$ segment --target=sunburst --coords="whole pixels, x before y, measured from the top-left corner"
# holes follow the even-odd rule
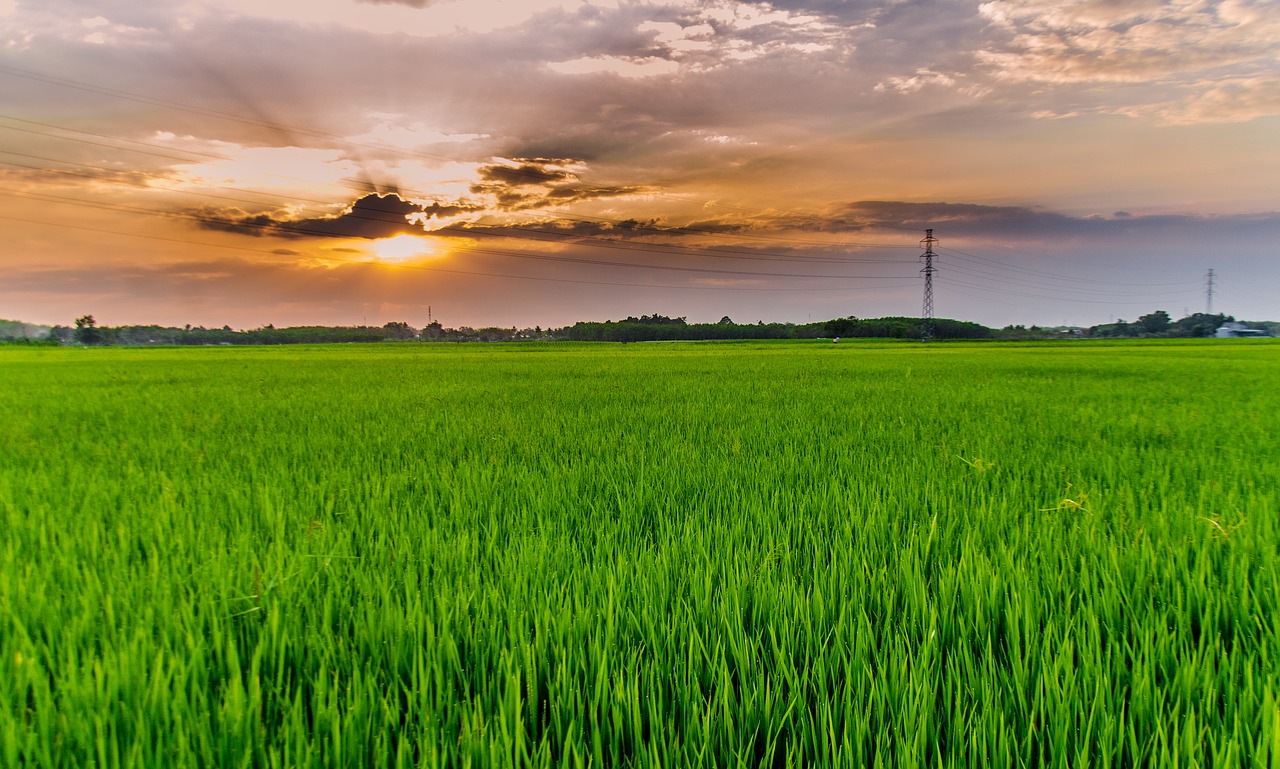
[[[377,240],[372,243],[371,248],[378,258],[385,261],[404,261],[417,257],[431,257],[436,255],[436,251],[430,243],[420,237],[406,234]]]

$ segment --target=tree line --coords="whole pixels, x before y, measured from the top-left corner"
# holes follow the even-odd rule
[[[1118,337],[1122,338],[1143,337],[1212,337],[1224,323],[1237,321],[1234,316],[1222,314],[1193,313],[1175,321],[1168,313],[1161,309],[1152,313],[1140,316],[1135,322],[1129,322],[1121,319],[1111,323],[1095,326],[1088,329],[1088,335],[1095,337]],[[1280,322],[1244,322],[1245,326],[1275,335],[1280,329]]]
[[[53,326],[48,336],[57,343],[91,346],[273,345],[311,343],[362,343],[402,341],[451,342],[580,341],[614,342],[808,339],[848,337],[919,338],[922,330],[921,319],[902,317],[863,319],[849,317],[814,323],[736,323],[726,316],[716,323],[689,323],[686,318],[655,314],[601,322],[580,322],[561,328],[445,327],[436,320],[419,329],[405,322],[393,322],[380,326],[307,326],[280,328],[269,325],[257,329],[207,328],[202,326],[168,327],[156,325],[99,326],[91,314],[76,319],[74,326]],[[934,320],[934,337],[942,339],[991,339],[995,331],[979,324],[946,319]]]
[[[727,316],[715,323],[689,323],[686,318],[656,314],[599,322],[580,322],[560,328],[446,327],[436,320],[418,329],[406,322],[390,322],[380,326],[302,326],[278,328],[272,325],[246,330],[197,326],[172,327],[153,325],[100,326],[91,314],[76,319],[73,326],[54,326],[37,338],[27,332],[17,335],[17,322],[0,320],[0,331],[13,330],[7,338],[0,333],[0,341],[34,344],[72,344],[88,346],[172,346],[318,344],[328,343],[579,341],[614,342],[865,338],[920,339],[923,331],[923,319],[903,316],[872,318],[843,317],[815,323],[737,323]],[[998,330],[972,322],[939,318],[932,321],[932,336],[939,340],[1152,337],[1210,337],[1222,323],[1236,320],[1230,315],[1195,313],[1174,321],[1166,311],[1158,310],[1130,322],[1122,320],[1087,328],[1069,327],[1007,326]],[[1280,323],[1265,322],[1246,324],[1273,334],[1280,333]]]

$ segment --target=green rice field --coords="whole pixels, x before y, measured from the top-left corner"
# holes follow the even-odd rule
[[[945,343],[405,344],[183,349],[0,348],[0,767],[1109,767],[1280,767],[1280,345],[1265,339],[1105,343]]]

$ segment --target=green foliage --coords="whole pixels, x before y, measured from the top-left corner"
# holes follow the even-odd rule
[[[558,333],[558,337],[575,341],[637,342],[644,341],[747,340],[811,339],[821,337],[845,337],[919,339],[921,326],[918,318],[893,317],[874,319],[841,318],[821,323],[799,325],[786,323],[735,324],[726,317],[713,324],[688,324],[682,319],[651,320],[663,316],[645,316],[648,320],[630,318],[626,320],[589,323],[581,322]],[[991,337],[992,330],[975,323],[943,319],[934,321],[938,339],[978,339]]]
[[[1228,321],[1235,320],[1230,316],[1219,314],[1194,313],[1179,320],[1174,324],[1173,335],[1191,337],[1211,337],[1215,335],[1216,329]]]
[[[683,326],[687,324],[686,318],[682,316],[674,318],[654,313],[653,315],[646,315],[638,317],[630,316],[623,322],[646,325],[664,325]]]
[[[1139,317],[1137,324],[1141,327],[1142,331],[1148,334],[1158,334],[1167,330],[1171,324],[1171,319],[1168,313],[1162,309],[1155,312]]]
[[[99,344],[102,340],[102,332],[96,327],[96,321],[92,315],[86,315],[75,319],[75,341],[84,345],[94,345]]]
[[[1128,323],[1124,320],[1092,327],[1088,331],[1089,336],[1106,338],[1152,336],[1175,337],[1213,337],[1217,329],[1225,322],[1234,320],[1233,316],[1220,314],[1195,313],[1173,322],[1167,312],[1159,310],[1140,317],[1136,323]],[[1265,328],[1267,324],[1248,324]]]
[[[823,327],[830,337],[921,339],[923,321],[919,318],[901,317],[888,317],[872,319],[860,319],[852,317],[830,320]],[[976,323],[946,319],[934,319],[934,335],[935,339],[984,339],[993,337],[993,330]]]
[[[800,336],[799,328],[793,324],[741,324],[723,323],[689,324],[681,318],[668,322],[643,321],[631,318],[623,321],[580,322],[560,331],[556,336],[571,341],[595,341],[618,342],[663,341],[794,339]]]
[[[114,327],[97,326],[91,315],[76,320],[75,341],[85,344],[132,346],[184,345],[197,346],[220,345],[266,345],[334,343],[367,343],[415,339],[418,333],[405,322],[390,322],[381,327],[360,326],[352,327],[309,326],[277,328],[272,325],[250,330],[234,330],[227,326],[219,328],[191,327],[179,328],[154,325],[137,325]],[[55,327],[52,332],[56,337],[61,329]]]
[[[1280,759],[1280,481],[1276,342],[1236,345],[1207,341],[1077,344],[1026,343],[954,345],[755,343],[728,345],[396,345],[138,350],[0,348],[0,766],[113,766],[1274,766]]]
[[[25,343],[48,343],[50,327],[10,320],[0,319],[0,343],[8,342]]]
[[[390,339],[405,340],[416,339],[418,335],[416,331],[408,324],[404,322],[388,322],[383,326],[384,338]]]

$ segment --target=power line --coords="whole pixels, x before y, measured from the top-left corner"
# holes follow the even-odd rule
[[[467,237],[506,237],[542,243],[555,242],[547,238],[571,240],[570,245],[592,244],[601,248],[672,255],[687,255],[704,257],[792,263],[799,262],[841,265],[900,264],[895,260],[844,259],[837,257],[819,257],[772,254],[768,252],[744,252],[720,248],[702,248],[680,244],[648,244],[586,236],[571,232],[559,232],[513,226],[477,228],[458,226],[448,226],[423,231],[423,235],[450,234]],[[327,233],[309,231],[290,222],[268,224],[209,216],[195,216],[204,224],[216,224],[228,229],[239,227],[262,230],[269,236],[277,227],[284,236],[322,237]],[[385,217],[374,211],[368,214],[352,210],[341,215],[345,218],[391,224],[408,224],[401,215]],[[161,187],[177,194],[259,205],[259,201],[168,187]],[[101,178],[90,174],[62,169],[51,169],[0,160],[0,165],[63,174],[90,179]],[[98,207],[111,205],[49,195],[66,203]],[[110,174],[122,173],[117,170],[67,161],[54,160]],[[254,191],[219,185],[203,185],[215,189],[221,189],[253,195],[268,195]],[[157,189],[154,185],[134,180],[124,180],[128,184],[147,190]],[[0,153],[46,160],[54,159],[1,150]],[[325,201],[303,198],[293,199],[321,205]],[[150,213],[180,216],[184,214],[154,211]],[[321,216],[320,220],[333,221],[333,217]],[[353,233],[341,237],[362,237]],[[47,193],[11,193],[30,195]],[[276,199],[276,203],[292,201]]]
[[[563,242],[573,245],[670,255],[764,261],[846,264],[898,263],[894,260],[863,260],[793,255],[785,256],[757,250],[740,250],[723,246],[692,247],[679,243],[649,243],[566,232],[517,225],[501,226],[477,224],[473,226],[444,227],[434,231],[467,236],[507,237],[544,243]],[[479,162],[376,143],[354,141],[334,134],[143,95],[75,80],[1,65],[0,73],[60,87],[68,88],[209,118],[213,118],[325,142],[338,146],[436,162]],[[954,272],[980,280],[1024,289],[1053,291],[1057,295],[1050,297],[987,286],[972,286],[981,291],[995,291],[1036,298],[1062,300],[1064,294],[1119,295],[1123,292],[1092,289],[1104,282],[1113,288],[1125,286],[1148,289],[1191,285],[1187,283],[1125,283],[1078,278],[1004,263],[982,256],[948,248],[940,250],[957,256],[956,263],[951,263]],[[796,247],[817,246],[828,248],[910,248],[902,244],[817,241],[693,226],[665,227],[627,220],[618,220],[557,211],[553,201],[544,201],[550,221],[588,222],[616,226],[621,231],[667,237],[691,235],[772,242]],[[182,163],[196,163],[195,156],[218,161],[230,158],[191,150],[176,150],[165,145],[128,139],[12,116],[0,116],[15,122],[136,146],[123,147],[74,136],[64,136],[16,126],[0,126],[7,129],[67,141],[75,141],[119,151],[136,152]],[[901,280],[899,276],[870,276],[862,277],[721,270],[682,266],[630,263],[470,247],[471,251],[521,258],[595,265],[777,278],[810,278],[852,280]],[[259,226],[253,223],[197,214],[168,212],[124,206],[113,210],[156,216],[186,218],[206,226],[237,227],[298,237],[358,237],[353,235],[307,231],[304,226],[288,222]],[[925,260],[925,301],[923,309],[931,328],[933,307],[932,296],[933,256],[937,256],[928,240],[933,240],[931,229],[926,231],[926,252],[921,258]],[[503,166],[510,175],[546,183],[547,174],[527,165]],[[564,175],[573,182],[572,190],[611,193],[615,189],[580,183],[572,172]],[[113,174],[125,173],[117,169],[104,169],[77,163],[8,152],[12,155],[91,168]],[[50,196],[56,203],[112,209],[111,205]],[[213,189],[225,189],[283,201],[282,195],[205,184]],[[347,211],[343,216],[359,219],[397,223],[393,220]],[[230,197],[192,191],[172,191],[214,199],[237,200]],[[1127,304],[1137,301],[1113,302],[1068,297],[1068,301],[1108,304]],[[629,284],[544,278],[552,281],[612,285]],[[1210,269],[1207,297],[1208,308],[1212,309],[1213,273]],[[653,197],[690,201],[686,197],[649,191]],[[711,286],[702,288],[729,290],[777,290],[740,287]],[[350,186],[319,182],[349,189],[361,189],[369,193],[369,185]],[[466,274],[486,274],[422,267],[433,271]],[[409,189],[426,199],[439,201],[437,197]],[[321,257],[330,261],[366,263],[361,261]],[[45,222],[46,225],[82,229],[69,225]],[[981,267],[997,269],[1001,274],[986,273]],[[540,280],[532,276],[494,276]],[[243,202],[260,206],[264,203],[239,199]],[[139,237],[154,237],[130,233],[114,233]],[[157,152],[134,147],[149,147],[165,151]],[[171,239],[196,245],[216,245]],[[852,289],[792,289],[797,290],[856,290]],[[759,209],[735,209],[760,213]],[[670,286],[669,288],[694,288],[690,286]],[[35,168],[63,173],[68,171]],[[306,201],[329,206],[322,201]],[[1063,282],[1077,286],[1064,288]],[[6,163],[21,168],[32,167]],[[396,265],[407,269],[411,265]],[[1046,285],[1041,280],[1053,281]]]
[[[967,257],[971,260],[976,260],[979,264],[1054,280],[1089,284],[1094,285],[1102,283],[1115,286],[1151,287],[1156,286],[1180,286],[1189,285],[1194,281],[1180,281],[1168,283],[1140,283],[1113,281],[1109,280],[1105,281],[1077,277],[1033,269],[1021,265],[1004,263],[992,258],[981,256],[949,247],[939,247],[938,250],[962,257]]]
[[[481,277],[540,281],[545,282],[655,289],[752,291],[778,291],[773,287],[719,286],[697,285],[670,285],[586,280],[472,271],[382,262],[373,263],[368,261],[323,255],[308,255],[312,258],[322,261],[351,264],[359,266],[378,266],[401,270],[410,270]],[[37,220],[0,214],[0,219],[44,226],[195,246],[273,255],[279,255],[275,250],[252,248],[227,244],[220,244],[151,235]],[[847,291],[878,290],[910,287],[905,283],[900,285],[867,287],[798,287],[786,289],[790,291]]]
[[[186,218],[205,224],[228,225],[227,221],[212,217],[206,217],[145,209],[139,207],[112,205],[57,196],[46,195],[42,196],[19,193],[15,196],[50,199],[60,204],[79,205],[100,208],[108,208],[131,213],[137,213],[156,216]],[[660,265],[623,263],[539,254],[531,254],[501,250],[472,247],[468,250],[518,258],[534,259],[569,262],[596,265],[620,266],[627,267],[665,269]],[[850,279],[860,279],[853,276],[811,276],[803,274],[768,273],[754,273],[742,271],[720,270],[716,271],[691,268],[671,267],[678,271],[693,271],[716,272],[722,274],[734,274],[773,278],[782,277],[819,277],[825,279],[836,277]],[[287,234],[315,237],[354,237],[354,235],[342,233],[309,232],[302,228],[285,225],[280,228]],[[985,278],[1017,285],[1024,283],[1034,288],[1037,284],[1026,281],[1013,281],[1005,280],[980,270],[973,270],[974,274]],[[1065,298],[1061,295],[1051,296],[999,289],[1002,293],[1029,297],[1037,299],[1053,299],[1060,300]],[[514,237],[522,237],[533,240],[542,240],[541,237],[529,237],[525,235],[474,231],[466,228],[460,228],[459,232],[466,235],[497,234]],[[1085,301],[1089,303],[1113,304],[1132,304],[1142,300],[1128,297],[1125,301],[1111,301],[1083,300],[1068,298],[1068,301]],[[108,173],[120,173],[115,170],[75,163],[71,161],[59,161],[49,158],[32,158],[62,162]],[[703,286],[697,288],[744,290],[777,290],[752,287]],[[42,169],[11,163],[4,164],[36,170],[47,170],[81,176],[88,176],[61,169]],[[550,279],[568,282],[576,282],[607,285],[637,285],[602,281],[566,281],[562,279]],[[385,222],[396,221],[378,216],[355,215],[353,218]],[[256,228],[265,230],[272,226],[245,222],[238,225],[247,229]],[[609,245],[629,250],[643,250],[636,248],[636,244],[626,243],[613,243]],[[885,280],[902,279],[897,276],[867,276],[863,279]],[[320,257],[327,260],[360,264],[367,263],[359,260],[347,260],[325,257]],[[959,283],[984,292],[991,291],[991,287]],[[204,193],[191,192],[189,194],[233,200],[237,199],[224,196],[215,196]],[[494,277],[508,277],[534,280],[534,276],[512,276],[493,273]],[[449,272],[478,275],[491,274],[454,270]],[[183,241],[174,239],[174,242],[183,242],[195,245],[214,245],[212,244],[202,244],[195,241]],[[266,194],[235,188],[222,188],[254,194]],[[1186,285],[1184,284],[1137,284],[1154,286],[1165,285]],[[560,237],[561,233],[547,233],[543,230],[539,235],[553,234]],[[1064,290],[1060,287],[1045,286],[1060,292]],[[146,184],[134,182],[145,189],[150,187]],[[962,274],[970,271],[958,266]],[[441,268],[428,268],[438,271],[448,271]],[[134,233],[115,233],[123,235],[134,235]],[[810,289],[798,288],[790,290],[816,290]],[[10,153],[22,157],[23,153]],[[900,286],[885,286],[885,288],[895,288]],[[673,253],[669,251],[657,251],[661,253]],[[679,288],[695,288],[691,286],[683,286]],[[241,202],[254,202],[240,199]],[[943,249],[951,252],[955,249]],[[350,212],[346,216],[354,216]],[[44,223],[50,225],[54,223]]]
[[[1000,295],[1012,295],[1047,301],[1066,301],[1074,304],[1078,303],[1129,306],[1144,303],[1151,303],[1149,299],[1133,298],[1122,300],[1096,300],[1028,293],[1019,291],[1004,289],[999,289],[994,291]],[[992,288],[988,286],[977,285],[948,278],[947,285],[956,285],[984,292],[993,292]],[[1165,301],[1173,297],[1192,295],[1197,294],[1198,290],[1173,292],[1164,297]]]
[[[815,246],[866,249],[871,248],[911,248],[904,244],[854,241],[843,240],[838,242],[811,240],[719,229],[711,230],[686,225],[665,227],[635,221],[554,211],[553,218],[562,220],[609,224],[623,230],[667,236],[678,235],[693,235],[769,242],[789,246]],[[4,129],[111,149],[137,153],[183,162],[199,162],[172,154],[175,150],[164,145],[127,139],[8,116],[0,114],[2,118],[138,145],[166,150],[157,152],[129,147],[121,147],[72,136],[63,136],[35,130],[0,125]],[[368,192],[367,186],[335,183],[321,180],[280,177],[295,181],[332,186],[346,190]],[[416,189],[399,187],[393,193],[407,201],[403,192],[440,203],[437,197]],[[104,169],[72,161],[40,157],[41,159],[118,173],[118,169]],[[722,246],[703,247],[703,251],[723,251],[733,253],[732,249]],[[185,150],[176,151],[218,159],[228,158]],[[0,150],[0,152],[34,158],[38,156]],[[272,193],[242,191],[269,197]],[[590,190],[590,186],[582,185],[579,189]],[[890,260],[878,260],[883,263],[897,263]],[[876,260],[858,260],[870,264]],[[673,248],[690,248],[673,244]],[[308,200],[314,203],[324,203],[324,201]],[[216,188],[224,188],[217,185],[206,185]],[[555,206],[549,206],[546,210],[553,210]],[[521,229],[516,226],[505,229]]]
[[[269,234],[278,231],[305,237],[350,239],[361,237],[353,234],[265,224],[251,221],[241,222],[228,222],[219,218],[187,213],[162,211],[135,206],[103,203],[47,194],[0,191],[1,195],[100,209],[197,222],[204,225],[224,228],[229,226],[261,230]],[[597,260],[575,257],[566,257],[470,246],[467,251],[536,260],[618,267],[740,276],[793,279],[800,278],[851,280],[901,280],[904,276],[850,276],[788,272],[784,273],[720,269]]]
[[[0,64],[0,73],[63,87],[85,91],[201,116],[220,119],[282,133],[321,139],[348,147],[440,162],[474,162],[455,157],[405,149],[387,144],[358,142],[331,133],[223,112],[106,87],[67,78],[62,78]],[[729,235],[735,237],[766,239],[770,237],[754,233],[726,233],[685,226],[681,230],[708,235]],[[505,167],[509,173],[538,182],[546,181],[544,175],[517,167]],[[905,248],[902,244],[871,243],[843,244],[852,247]],[[585,191],[608,192],[609,188],[580,183],[579,188]],[[652,193],[657,197],[689,202],[686,198],[659,193]],[[739,209],[758,212],[758,209]]]
[[[1180,287],[1184,290],[1199,290],[1194,282],[1182,282],[1171,284],[1135,284],[1135,289],[1125,289],[1111,290],[1096,287],[1101,283],[1084,286],[1064,286],[1056,282],[1033,280],[1014,275],[1005,275],[991,272],[965,264],[961,262],[950,262],[951,269],[960,274],[998,284],[1021,288],[1052,291],[1061,296],[1070,294],[1088,296],[1106,295],[1119,296],[1133,296],[1136,288],[1162,291]]]
[[[4,115],[0,114],[0,118],[12,121],[63,131],[82,134],[124,143],[137,144],[142,146],[159,147],[164,148],[164,145],[123,138],[105,134],[22,118],[10,115]],[[190,150],[179,150],[185,153],[203,157],[214,160],[229,160],[226,156]],[[41,134],[58,138],[71,138],[69,137],[58,137],[52,134]],[[30,131],[35,134],[40,132]]]
[[[752,260],[841,264],[899,264],[898,260],[876,259],[847,259],[839,257],[820,257],[796,255],[780,255],[765,251],[747,251],[721,246],[697,247],[679,243],[659,244],[648,244],[582,235],[578,233],[529,228],[516,225],[501,226],[485,226],[482,230],[472,226],[450,226],[424,231],[424,235],[445,232],[468,236],[514,237],[542,242],[548,237],[573,239],[578,243],[589,241],[604,247],[669,254],[676,253],[687,253],[714,258],[734,258]],[[273,194],[220,185],[207,184],[201,186],[214,189],[220,189],[273,198],[276,205],[286,205],[296,200],[321,205],[331,205],[325,201],[294,196],[286,198]],[[120,170],[71,161],[4,150],[0,150],[4,154],[76,166],[115,176],[124,173]],[[202,193],[192,190],[180,190],[173,187],[160,187],[181,194],[219,199],[255,205],[264,205],[261,201]],[[60,169],[0,161],[4,165],[36,171],[42,171],[96,179],[101,177]],[[403,218],[398,215],[394,218],[374,217],[349,211],[343,215],[362,220],[400,223]],[[157,189],[155,185],[136,180],[114,180],[150,190]],[[665,234],[684,231],[684,228],[649,228],[654,232]]]

